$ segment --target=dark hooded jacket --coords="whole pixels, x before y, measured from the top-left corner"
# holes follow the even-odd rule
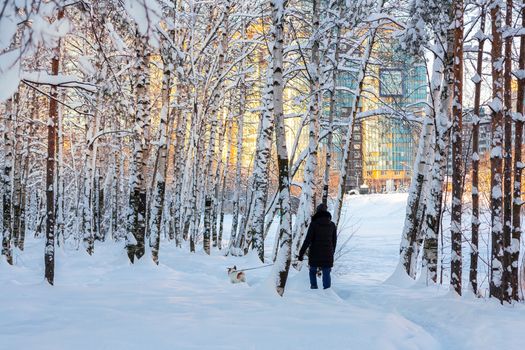
[[[327,211],[318,211],[312,218],[305,240],[299,252],[299,260],[303,260],[303,257],[307,249],[310,248],[309,253],[309,266],[322,267],[333,267],[334,258],[334,254],[337,242],[336,225],[331,220],[331,214]]]

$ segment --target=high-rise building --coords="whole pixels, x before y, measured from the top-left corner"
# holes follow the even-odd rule
[[[389,66],[381,66],[373,65],[372,70],[378,78],[368,80],[366,97],[366,110],[379,110],[378,114],[363,121],[363,180],[374,192],[401,190],[406,189],[410,181],[416,148],[417,128],[403,117],[409,115],[417,116],[422,114],[427,95],[426,67],[403,55],[396,58],[394,54],[394,59],[384,60]],[[386,109],[386,113],[381,113],[382,109]]]
[[[347,180],[347,187],[350,191],[366,184],[372,192],[400,190],[408,187],[410,181],[415,154],[419,126],[407,121],[404,116],[421,116],[427,99],[427,73],[425,64],[420,62],[397,49],[389,31],[382,31],[374,47],[372,58],[368,68],[358,112],[366,112],[367,117],[356,121]],[[343,120],[350,114],[354,96],[350,92],[338,92],[337,100],[338,116]],[[338,78],[338,85],[353,90],[356,85],[356,79],[352,74],[346,73]],[[341,161],[342,156],[335,158]],[[341,129],[341,134],[347,132]]]

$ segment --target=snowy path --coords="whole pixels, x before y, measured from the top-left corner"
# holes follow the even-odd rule
[[[351,242],[352,249],[341,258],[339,273],[333,277],[334,288],[328,291],[308,289],[306,268],[299,273],[292,271],[284,299],[275,295],[272,281],[268,279],[271,268],[247,271],[248,284],[232,285],[226,277],[226,266],[250,267],[259,265],[255,256],[239,258],[193,254],[170,247],[161,248],[161,266],[156,266],[147,259],[131,267],[120,246],[111,244],[99,246],[94,257],[74,251],[60,251],[57,257],[56,285],[51,287],[42,282],[42,242],[30,239],[25,253],[17,257],[17,267],[11,268],[0,262],[0,349],[291,349],[425,349],[521,349],[521,331],[525,325],[525,306],[504,308],[493,302],[451,297],[445,290],[420,286],[407,288],[383,283],[396,266],[399,234],[405,196],[394,195],[389,197],[360,197],[348,206],[355,215],[350,222],[360,220],[360,227]]]

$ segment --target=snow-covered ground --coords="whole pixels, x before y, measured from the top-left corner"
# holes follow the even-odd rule
[[[0,264],[0,349],[267,349],[425,349],[522,349],[522,334],[525,324],[525,305],[503,307],[493,301],[452,296],[445,287],[410,286],[395,278],[385,282],[397,266],[399,238],[404,217],[406,194],[352,196],[346,206],[347,224],[340,241],[354,231],[345,254],[338,260],[331,290],[310,290],[306,268],[299,273],[292,269],[284,298],[276,296],[271,278],[271,267],[247,271],[248,284],[232,285],[227,277],[226,268],[235,264],[239,269],[261,265],[253,254],[242,258],[222,256],[215,251],[210,258],[201,252],[193,254],[165,242],[161,250],[161,265],[155,266],[148,257],[133,266],[129,264],[121,245],[110,243],[98,244],[93,258],[81,251],[58,249],[55,287],[43,282],[43,241],[29,238],[25,252],[16,254],[16,267],[10,267],[2,260]],[[270,239],[266,251],[271,251],[272,243]]]

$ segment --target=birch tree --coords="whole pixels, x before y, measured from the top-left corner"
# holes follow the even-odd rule
[[[288,153],[286,145],[286,135],[284,123],[283,100],[283,53],[285,12],[287,0],[271,0],[270,3],[272,14],[271,32],[272,48],[272,69],[273,103],[270,109],[273,113],[276,132],[276,138],[277,156],[279,175],[279,187],[278,185],[280,218],[279,227],[279,250],[274,270],[276,274],[275,279],[277,293],[282,296],[284,292],[289,270],[291,259],[292,238],[291,225],[290,190],[290,181]]]
[[[146,174],[148,143],[148,133],[150,113],[149,114],[150,102],[148,91],[150,81],[149,72],[149,61],[150,59],[148,51],[147,37],[139,32],[137,28],[135,42],[136,47],[135,56],[136,61],[134,74],[136,97],[136,106],[133,141],[133,162],[131,167],[129,212],[128,216],[129,230],[132,236],[128,236],[127,250],[129,259],[133,263],[135,259],[140,259],[145,253],[146,215]]]
[[[173,81],[175,66],[175,58],[176,54],[172,52],[172,45],[175,41],[175,28],[168,29],[167,36],[162,40],[161,49],[163,65],[162,87],[161,96],[162,104],[160,116],[160,122],[159,135],[157,147],[157,153],[155,178],[156,182],[153,197],[150,244],[152,247],[152,257],[154,262],[158,264],[159,258],[161,227],[164,211],[166,192],[166,178],[168,167],[168,157],[170,133],[173,122],[174,114],[171,108],[171,92]],[[168,10],[170,17],[174,19],[174,10]],[[173,6],[177,6],[174,2]],[[170,25],[174,26],[174,23]]]
[[[376,38],[376,34],[378,29],[379,23],[373,21],[368,29],[366,43],[361,60],[359,64],[356,82],[356,87],[353,94],[352,104],[350,110],[350,115],[347,132],[345,138],[345,142],[343,150],[343,159],[342,159],[334,213],[334,221],[337,226],[341,216],[341,212],[343,204],[344,195],[346,191],[346,183],[348,172],[352,142],[357,111],[360,102],[361,94],[363,90],[365,77],[372,51]],[[384,4],[384,0],[379,0],[375,6],[375,13],[381,13]]]
[[[299,251],[301,245],[309,223],[314,212],[315,200],[315,181],[318,159],[319,122],[320,118],[320,105],[321,101],[320,78],[320,57],[319,48],[320,34],[319,30],[320,12],[320,0],[312,0],[312,34],[311,65],[307,68],[310,79],[310,99],[308,107],[309,124],[308,143],[308,153],[304,170],[303,181],[299,207],[295,223],[293,234],[295,243],[294,246],[295,252]]]
[[[434,125],[434,146],[429,177],[429,193],[425,197],[425,204],[423,234],[424,241],[422,259],[422,270],[421,277],[429,281],[437,282],[438,246],[439,228],[443,195],[442,191],[446,164],[446,147],[449,138],[450,122],[449,117],[451,110],[453,78],[453,54],[454,32],[450,25],[452,21],[452,3],[448,1],[444,3],[433,3],[431,7],[425,9],[431,17],[430,22],[433,33],[435,54],[430,86],[432,101]]]
[[[437,53],[431,70],[429,88],[430,92],[419,138],[417,151],[414,163],[414,170],[410,185],[400,247],[400,262],[409,276],[415,279],[417,271],[417,261],[420,249],[419,244],[423,235],[422,231],[424,226],[426,197],[429,170],[432,164],[429,160],[431,153],[431,145],[435,131],[434,126],[434,121],[438,105],[442,74],[442,59]],[[421,3],[414,2],[411,9],[412,17],[403,33],[402,43],[410,54],[417,56],[423,56],[425,47],[430,44],[431,38],[418,24],[430,21],[426,9],[430,12],[434,9],[421,8]],[[439,42],[435,38],[433,42]]]
[[[445,36],[448,49],[446,55],[442,50],[438,55],[439,59],[435,59],[435,65],[433,78],[438,82],[433,88],[440,88],[438,95],[439,101],[434,107],[438,109],[435,112],[435,148],[433,152],[434,156],[432,161],[430,187],[429,194],[426,198],[423,256],[422,255],[423,267],[422,276],[426,276],[427,280],[437,281],[438,247],[439,228],[443,195],[442,190],[445,172],[446,159],[446,147],[450,123],[448,116],[451,104],[452,64],[452,36],[449,31]]]
[[[253,171],[252,191],[253,195],[251,206],[247,220],[247,236],[251,236],[253,240],[253,249],[257,250],[258,255],[260,260],[264,262],[264,234],[265,212],[267,200],[269,183],[268,179],[269,163],[271,155],[271,143],[274,131],[274,122],[271,110],[273,103],[273,89],[271,83],[269,74],[268,74],[266,87],[265,85],[262,98],[263,109],[256,143],[255,157]]]
[[[13,263],[12,240],[13,231],[12,220],[12,184],[13,172],[14,150],[14,128],[15,111],[16,107],[14,102],[15,98],[13,97],[6,102],[6,115],[3,132],[4,150],[3,160],[4,164],[2,175],[3,209],[2,218],[3,222],[2,227],[2,253],[5,257],[7,262],[12,265]]]
[[[332,19],[334,22],[332,32],[330,37],[333,42],[329,44],[334,48],[326,56],[327,58],[325,64],[330,65],[331,69],[328,80],[330,85],[327,92],[328,94],[329,107],[328,118],[328,132],[326,144],[326,154],[324,174],[323,178],[322,201],[326,206],[328,202],[330,172],[332,164],[333,144],[334,120],[336,112],[336,105],[338,70],[340,59],[340,51],[341,29],[341,17],[343,17],[343,8],[341,1],[336,0],[331,2],[330,10],[338,13],[339,17]]]

